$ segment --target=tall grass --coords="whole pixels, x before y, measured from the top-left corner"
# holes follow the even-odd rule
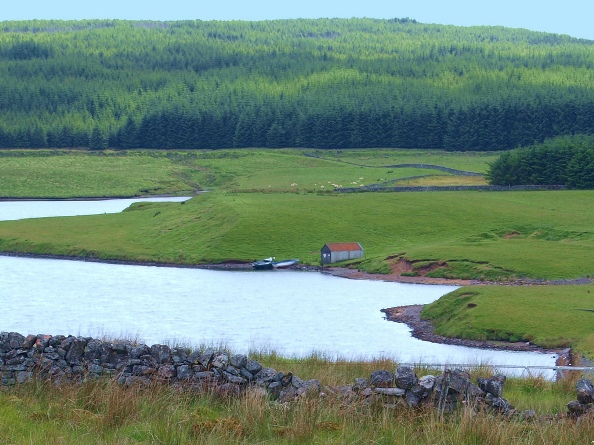
[[[90,381],[82,384],[58,386],[46,381],[35,380],[29,383],[3,389],[0,393],[0,443],[18,445],[23,444],[227,444],[231,443],[250,444],[270,443],[277,444],[458,444],[462,445],[491,444],[589,444],[593,439],[594,419],[584,417],[578,422],[564,416],[562,407],[575,397],[574,383],[550,382],[537,379],[509,379],[503,395],[520,409],[536,409],[538,416],[530,421],[514,417],[508,418],[464,408],[452,414],[441,414],[429,407],[410,409],[402,405],[388,407],[381,403],[368,403],[361,399],[346,398],[339,392],[326,391],[326,397],[314,396],[283,404],[269,400],[265,393],[257,388],[248,389],[243,396],[230,398],[213,391],[203,392],[160,384],[132,387],[124,387],[111,380]],[[318,375],[320,379],[341,384],[352,383],[349,376],[376,366],[366,363],[336,364],[313,358],[302,363],[302,375]],[[278,363],[279,358],[274,356],[268,364]]]

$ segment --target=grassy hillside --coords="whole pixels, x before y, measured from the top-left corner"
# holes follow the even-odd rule
[[[590,133],[594,132],[594,62],[593,41],[566,36],[499,27],[465,27],[418,23],[412,19],[341,19],[246,21],[186,21],[164,22],[107,20],[60,21],[56,20],[3,21],[0,37],[0,147],[69,148],[73,147],[182,149],[248,147],[374,148],[379,147],[438,148],[461,150],[500,150],[523,146],[561,134]]]
[[[441,298],[423,309],[422,316],[432,320],[439,334],[451,337],[459,337],[486,340],[530,341],[535,344],[550,347],[573,347],[578,350],[594,352],[594,285],[581,285],[579,286],[530,286],[510,289],[506,286],[482,286],[461,288]]]
[[[594,217],[594,195],[589,191],[561,191],[557,192],[467,192],[324,194],[209,192],[185,203],[137,204],[121,214],[0,222],[0,250],[92,256],[107,258],[187,263],[217,263],[231,260],[250,261],[263,256],[297,257],[310,264],[319,264],[319,249],[328,242],[357,240],[363,244],[369,264],[398,254],[412,260],[446,261],[446,266],[433,272],[451,277],[501,279],[524,277],[548,279],[575,278],[594,275],[594,265],[591,254],[594,243],[591,222]]]

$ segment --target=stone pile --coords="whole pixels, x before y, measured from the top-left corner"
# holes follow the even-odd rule
[[[594,414],[594,386],[593,381],[582,377],[576,384],[577,400],[568,403],[568,410],[571,415],[578,417],[589,413]]]

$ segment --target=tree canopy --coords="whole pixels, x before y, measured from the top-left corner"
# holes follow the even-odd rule
[[[0,21],[0,147],[84,147],[151,148],[293,147],[343,148],[363,147],[442,148],[454,150],[497,150],[529,145],[559,135],[594,132],[594,42],[567,36],[498,27],[463,27],[423,24],[410,19],[302,19],[263,21],[186,21],[166,22],[106,20],[65,21]]]
[[[580,189],[594,189],[594,136],[577,135],[579,136],[560,136],[532,146],[505,152],[494,162],[489,166],[488,178],[493,185],[565,185],[571,188]]]

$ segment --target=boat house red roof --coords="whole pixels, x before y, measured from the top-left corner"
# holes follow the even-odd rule
[[[359,242],[351,242],[349,243],[328,243],[323,246],[321,250],[321,265],[360,258],[364,256],[364,251]]]
[[[334,252],[343,251],[352,251],[363,250],[363,249],[360,244],[356,242],[351,242],[353,243],[327,243],[326,245],[330,251]]]

